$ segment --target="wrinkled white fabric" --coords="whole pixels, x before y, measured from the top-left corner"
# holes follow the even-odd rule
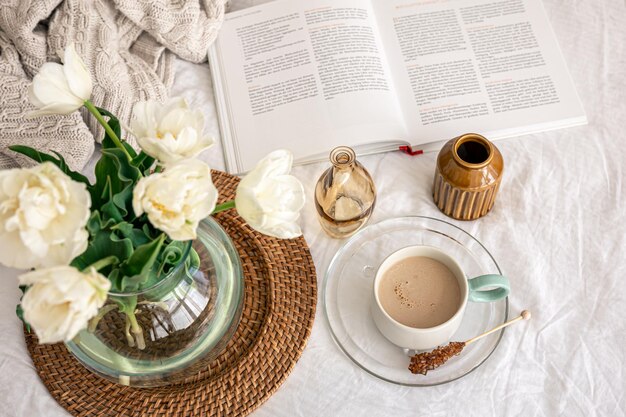
[[[304,353],[285,384],[252,415],[256,417],[370,416],[603,416],[618,417],[626,414],[626,200],[626,7],[623,0],[587,1],[543,0],[590,122],[588,126],[530,135],[496,143],[505,158],[505,175],[494,210],[485,218],[472,222],[453,222],[482,241],[511,280],[511,315],[527,307],[533,314],[532,320],[509,329],[492,357],[476,371],[451,384],[429,388],[406,388],[388,384],[363,372],[340,352],[330,337],[320,302],[312,334]],[[0,269],[0,416],[68,416],[41,384],[26,351],[21,326],[13,311],[19,298],[15,270]],[[430,197],[436,154],[412,157],[397,153],[360,158],[361,162],[371,171],[380,195],[372,222],[395,216],[422,214],[442,218]],[[302,226],[316,265],[320,286],[330,259],[343,242],[327,238],[318,225],[312,198],[316,179],[327,166],[320,164],[294,168],[293,173],[303,182],[309,200],[303,212]],[[185,96],[191,104],[201,106],[208,120],[208,134],[218,135],[208,66],[178,62],[172,94]],[[212,167],[224,168],[218,145],[204,154]],[[233,1],[235,10],[253,4],[252,0]]]

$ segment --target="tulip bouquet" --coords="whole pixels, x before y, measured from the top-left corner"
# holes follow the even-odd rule
[[[304,191],[300,182],[290,174],[292,155],[286,151],[275,151],[262,160],[238,185],[235,200],[217,205],[218,192],[213,183],[209,166],[195,157],[214,143],[212,139],[202,134],[204,121],[201,113],[190,109],[183,99],[172,99],[163,104],[152,101],[135,103],[129,133],[135,137],[140,148],[139,152],[122,139],[120,121],[112,114],[90,102],[92,84],[88,70],[71,44],[65,51],[63,64],[46,63],[34,78],[29,90],[29,99],[37,109],[29,117],[71,113],[84,106],[103,127],[102,154],[95,168],[95,182],[69,168],[60,154],[50,155],[25,146],[12,146],[12,150],[32,158],[40,164],[30,168],[12,169],[0,171],[0,261],[7,266],[30,270],[19,277],[20,287],[24,292],[16,314],[36,332],[41,344],[71,340],[81,329],[95,327],[109,294],[137,291],[153,286],[180,262],[185,242],[194,239],[200,221],[211,214],[236,207],[239,214],[251,227],[265,234],[281,238],[293,238],[302,234],[296,220],[304,203]],[[106,308],[117,308],[127,316],[127,341],[141,349],[145,344],[142,330],[135,316],[137,297],[126,297],[107,304]],[[198,256],[193,249],[184,260],[185,268],[192,269],[200,262]]]

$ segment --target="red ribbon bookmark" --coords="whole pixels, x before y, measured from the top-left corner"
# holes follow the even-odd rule
[[[412,156],[420,155],[424,153],[423,150],[413,150],[411,146],[403,145],[404,146],[399,146],[399,150],[402,152]]]

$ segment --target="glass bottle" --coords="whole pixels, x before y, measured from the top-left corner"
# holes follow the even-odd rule
[[[330,157],[331,167],[322,174],[316,185],[315,192],[315,203],[320,223],[326,233],[335,238],[344,238],[352,235],[368,222],[375,205],[376,197],[376,191],[374,183],[369,173],[356,159],[355,153],[350,147],[342,146],[331,150]]]

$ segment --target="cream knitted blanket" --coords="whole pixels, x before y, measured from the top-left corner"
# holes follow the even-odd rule
[[[2,0],[0,6],[0,169],[33,164],[6,148],[12,144],[21,144],[30,146],[42,151],[56,151],[62,154],[73,169],[82,169],[94,151],[94,137],[100,140],[102,133],[94,120],[78,113],[65,116],[51,116],[27,120],[24,115],[33,109],[27,98],[27,86],[40,67],[47,61],[59,61],[66,46],[72,42],[91,71],[94,86],[92,100],[95,104],[116,114],[122,122],[128,123],[133,103],[144,98],[164,99],[173,79],[173,56],[198,63],[206,59],[208,47],[215,38],[223,19],[225,0]]]

